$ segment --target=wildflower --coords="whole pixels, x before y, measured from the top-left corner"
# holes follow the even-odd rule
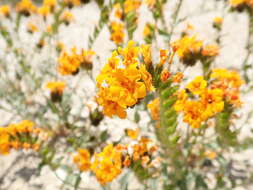
[[[10,17],[10,6],[8,5],[4,5],[0,6],[0,14],[1,14],[6,17]]]
[[[81,64],[80,56],[77,52],[77,50],[75,47],[71,49],[71,53],[69,53],[66,51],[62,52],[58,60],[59,65],[58,66],[58,71],[63,75],[67,75],[71,74],[73,75],[77,73],[78,73],[80,64]]]
[[[159,120],[160,116],[160,99],[158,98],[154,98],[156,99],[152,100],[152,102],[150,102],[147,106],[151,114],[152,119],[155,120]]]
[[[91,70],[93,66],[93,62],[92,59],[95,54],[95,52],[91,50],[82,50],[81,53],[81,66],[86,69],[89,70]]]
[[[112,144],[110,144],[105,147],[104,148],[102,152],[95,154],[94,159],[94,160],[91,165],[91,170],[95,173],[96,177],[98,180],[102,185],[107,184],[105,183],[110,182],[118,176],[122,171],[122,161],[121,159],[122,155],[121,151],[117,150]]]
[[[45,19],[50,13],[50,6],[43,5],[42,7],[38,8],[38,14],[44,17]]]
[[[120,3],[116,3],[113,8],[114,8],[114,16],[119,19],[121,19],[123,15],[123,13]]]
[[[144,28],[143,33],[143,37],[145,38],[151,35],[152,33],[151,29],[151,25],[148,23],[147,23]]]
[[[188,36],[184,36],[184,37],[172,43],[172,46],[173,50],[178,56],[183,63],[190,66],[195,64],[198,59],[203,43],[202,41],[196,39],[196,36],[191,36],[193,37]]]
[[[237,7],[245,3],[247,0],[230,0],[230,5],[233,7]]]
[[[187,123],[192,127],[195,128],[199,128],[203,122],[207,121],[208,119],[212,117],[216,114],[220,112],[224,109],[224,93],[222,89],[216,88],[208,88],[207,83],[208,82],[204,80],[202,76],[198,76],[200,77],[196,77],[193,81],[186,85],[187,90],[188,89],[189,93],[186,93],[186,90],[182,90],[177,93],[177,100],[174,106],[175,110],[178,112],[183,112],[184,116],[183,117],[183,121]],[[188,94],[191,93],[193,94]]]
[[[163,65],[165,64],[168,58],[168,50],[162,50],[161,48],[160,53],[160,64]]]
[[[28,23],[27,28],[28,32],[30,33],[34,33],[38,31],[38,27],[32,23]]]
[[[74,20],[74,17],[72,13],[68,11],[64,11],[66,12],[62,12],[64,13],[62,14],[60,20],[61,18],[61,21],[65,23],[67,25],[72,21]]]
[[[176,83],[180,83],[182,80],[184,76],[182,72],[177,72],[176,75],[173,76],[173,82]]]
[[[49,7],[51,12],[53,12],[53,11],[55,8],[57,4],[57,0],[43,0],[43,6],[45,6]]]
[[[167,69],[163,69],[163,71],[161,73],[161,77],[160,78],[162,82],[166,82],[167,81],[171,74]]]
[[[219,53],[219,46],[215,44],[210,44],[212,45],[207,45],[202,48],[201,54],[206,57],[214,57],[218,55]]]
[[[207,150],[207,152],[206,150],[204,154],[205,156],[205,157],[211,160],[213,160],[217,157],[217,153],[213,151],[209,150]]]
[[[37,130],[34,127],[34,123],[28,120],[24,120],[20,122],[15,124],[11,124],[5,127],[0,127],[0,154],[8,154],[12,148],[16,149],[22,148],[27,149],[25,150],[32,148],[35,144],[39,145],[38,141],[39,139],[38,134],[34,132]]]
[[[152,63],[151,48],[151,46],[149,45],[144,45],[144,43],[141,47],[141,51],[144,61],[144,63],[148,65]]]
[[[8,154],[10,150],[10,136],[7,131],[6,129],[1,127],[0,130],[0,154]]]
[[[220,29],[222,24],[223,24],[223,18],[221,17],[215,17],[213,20],[213,26],[218,29]]]
[[[202,76],[199,76],[197,77],[190,83],[185,87],[192,92],[192,93],[196,95],[200,95],[205,89],[207,86],[207,80],[206,82]]]
[[[141,1],[139,0],[128,0],[124,1],[124,10],[126,14],[132,11],[134,11],[138,9],[141,5]]]
[[[140,64],[138,57],[141,48],[134,46],[134,41],[130,41],[125,49],[119,48],[118,50],[119,54],[123,57],[122,61],[115,50],[112,54],[112,57],[108,59],[108,61],[97,78],[97,86],[99,90],[97,97],[97,102],[104,108],[103,110],[104,114],[110,117],[117,115],[121,118],[126,118],[126,108],[134,106],[140,99],[144,98],[149,91],[153,90],[151,74],[147,72],[145,65]]]
[[[46,86],[50,91],[51,99],[54,102],[61,101],[63,91],[66,86],[65,82],[59,81],[55,82],[48,82]]]
[[[90,152],[86,149],[79,149],[78,152],[78,154],[74,156],[73,160],[74,162],[78,167],[81,171],[85,171],[89,170],[91,166],[90,157]]]
[[[130,156],[127,155],[124,160],[123,163],[123,164],[125,167],[129,167],[131,165],[131,161]]]
[[[212,88],[219,88],[223,90],[225,99],[231,104],[235,106],[235,107],[239,107],[242,103],[241,104],[239,89],[242,85],[244,83],[241,79],[239,75],[236,71],[231,71],[224,69],[220,69],[218,68],[213,70],[210,77],[214,80],[211,85]]]
[[[37,10],[36,6],[30,1],[32,0],[22,0],[18,3],[17,3],[16,7],[16,11],[21,14],[26,16],[30,16],[31,13],[35,13]]]
[[[136,130],[131,129],[127,129],[127,135],[133,140],[137,139],[138,136],[140,131],[138,127]]]
[[[78,6],[82,3],[81,2],[80,0],[63,0],[63,3],[65,3],[67,7],[68,6],[70,8],[72,8],[74,6]]]
[[[122,43],[123,43],[125,34],[124,33],[124,24],[119,22],[111,22],[110,26],[111,30],[111,38],[110,38],[114,43],[118,45]]]

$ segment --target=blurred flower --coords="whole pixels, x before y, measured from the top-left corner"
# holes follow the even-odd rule
[[[3,5],[1,6],[0,7],[0,14],[1,14],[6,17],[9,17],[10,15],[10,6],[8,5]]]
[[[74,17],[72,13],[68,11],[64,11],[60,18],[62,22],[63,22],[67,25],[74,20]]]
[[[154,98],[156,99],[152,100],[152,102],[150,102],[147,106],[151,114],[152,119],[155,120],[159,120],[160,116],[160,99],[158,98]]]
[[[35,13],[37,10],[36,6],[33,4],[31,0],[21,0],[21,1],[17,3],[16,8],[16,10],[17,12],[26,16],[30,16],[31,13]]]
[[[132,11],[134,11],[138,9],[141,5],[141,0],[125,0],[124,3],[124,11],[126,14]]]
[[[78,154],[74,156],[73,160],[74,162],[78,167],[81,171],[85,171],[89,170],[91,166],[90,157],[90,152],[86,149],[79,149],[78,152]]]
[[[48,82],[46,86],[50,91],[51,99],[54,102],[61,101],[63,91],[66,86],[65,82],[59,81],[55,82]]]
[[[32,23],[30,21],[27,26],[27,31],[31,33],[34,33],[38,31],[38,27]]]
[[[110,39],[116,44],[118,45],[123,43],[125,34],[124,33],[124,24],[120,22],[117,22],[113,21],[113,23],[112,21],[110,25],[111,31],[111,35]]]

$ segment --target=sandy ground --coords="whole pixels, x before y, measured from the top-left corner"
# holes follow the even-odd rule
[[[62,182],[57,178],[64,178],[64,172],[60,170],[56,171],[57,177],[49,168],[45,167],[39,175],[36,169],[38,162],[32,153],[20,153],[14,152],[9,155],[0,157],[0,190],[53,190],[60,189]],[[248,30],[247,26],[248,22],[247,15],[243,14],[225,14],[223,31],[221,55],[216,59],[216,67],[239,68],[245,55],[245,45]],[[215,39],[216,33],[212,26],[212,19],[216,16],[223,16],[221,3],[214,5],[213,1],[199,0],[185,0],[179,17],[184,18],[187,14],[192,16],[178,27],[175,34],[184,28],[187,22],[191,23],[195,28],[196,33],[205,41],[211,42]],[[73,11],[76,21],[68,26],[60,28],[60,40],[70,47],[74,45],[81,47],[87,48],[88,35],[92,32],[94,24],[96,24],[99,16],[98,8],[94,3],[90,3],[80,8],[75,8]],[[114,47],[113,43],[109,41],[109,31],[105,28],[99,36],[94,45],[93,50],[100,56],[101,61],[95,65],[94,71],[94,75],[98,74],[99,70],[110,54],[110,50]],[[122,121],[118,119],[107,119],[107,122],[110,123],[109,131],[117,137],[124,132],[124,128],[134,123],[127,121]],[[134,38],[137,42],[141,38],[142,30],[146,21],[152,17],[145,7],[142,7],[140,13],[140,21],[139,28]],[[245,114],[253,105],[252,93],[243,97],[243,101],[248,102],[244,106],[242,110],[237,113],[241,116],[239,123],[245,120]],[[94,178],[90,178],[85,173],[82,177],[82,187],[91,187],[94,189],[99,189],[99,186]],[[239,160],[246,159],[253,163],[252,157],[253,153],[253,148],[241,154],[234,155],[234,158]],[[175,4],[176,0],[170,0],[166,10],[166,21],[170,22],[171,11]],[[191,77],[200,74],[200,65],[187,69],[186,73]],[[252,126],[248,123],[243,129],[243,136],[247,136]],[[92,84],[87,84],[86,88],[90,89],[90,93],[94,94],[95,90]],[[30,39],[26,36],[22,40],[28,44]],[[253,189],[253,187],[248,187],[244,188],[239,188],[236,190],[249,189]],[[138,188],[134,185],[131,190]],[[61,187],[65,190],[70,189],[66,187]],[[205,1],[205,7],[201,6]],[[118,128],[119,122],[122,127]],[[173,39],[177,38],[176,34]]]

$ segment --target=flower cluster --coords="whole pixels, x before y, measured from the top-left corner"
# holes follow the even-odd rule
[[[16,149],[16,150],[21,148],[28,149],[38,150],[40,146],[39,142],[38,141],[38,135],[39,135],[41,131],[42,130],[38,128],[34,128],[34,123],[30,121],[26,120],[24,120],[20,122],[15,124],[11,124],[5,127],[0,127],[0,154],[8,154],[12,148]]]
[[[217,113],[221,112],[224,108],[224,104],[227,103],[235,107],[238,107],[242,104],[240,98],[240,92],[239,90],[243,82],[237,72],[224,69],[214,69],[211,74],[211,80],[209,83],[201,76],[197,77],[191,82],[187,85],[185,89],[178,92],[178,99],[175,105],[176,111],[184,113],[184,121],[190,125],[194,128],[200,127],[202,123],[212,117]]]
[[[175,110],[178,112],[183,112],[184,116],[184,122],[188,123],[191,127],[195,128],[199,128],[203,122],[214,116],[217,113],[222,111],[224,107],[224,100],[223,102],[224,93],[221,89],[217,88],[208,88],[208,83],[204,80],[202,76],[198,76],[200,77],[197,77],[191,82],[186,86],[186,91],[185,89],[178,92],[178,99],[175,104]]]
[[[59,65],[58,66],[58,71],[63,75],[70,75],[70,74],[74,75],[78,73],[79,71],[79,67],[82,66],[87,69],[91,69],[92,67],[92,57],[95,53],[93,51],[89,50],[83,50],[82,48],[80,52],[77,52],[77,48],[73,47],[70,53],[66,51],[63,51],[60,56],[58,60]]]
[[[226,101],[236,107],[240,107],[240,106],[242,103],[240,99],[240,88],[243,84],[245,82],[241,79],[239,74],[235,71],[231,71],[224,69],[215,69],[212,71],[211,78],[212,79],[213,79],[211,86],[211,88],[219,88],[223,90],[225,99]]]
[[[149,91],[153,90],[152,81],[151,75],[146,69],[145,65],[140,63],[139,57],[138,57],[141,52],[139,47],[135,46],[134,42],[130,41],[125,49],[120,48],[112,53],[112,57],[108,59],[108,61],[98,76],[96,80],[99,91],[97,95],[97,101],[103,108],[104,114],[110,117],[117,115],[121,118],[126,118],[126,108],[131,107],[138,103],[138,101],[145,97]],[[120,56],[123,58],[121,60]]]
[[[218,55],[219,53],[219,48],[216,44],[206,45],[206,47],[203,43],[203,41],[197,39],[196,36],[191,36],[191,37],[186,35],[182,38],[172,43],[172,47],[174,52],[177,54],[180,59],[184,64],[192,66],[193,65],[199,60],[207,59],[208,58],[212,58]]]
[[[90,153],[87,149],[79,149],[78,154],[74,156],[73,161],[78,166],[81,171],[86,171],[91,170],[96,176],[99,182],[103,185],[114,180],[117,176],[121,174],[124,167],[130,167],[136,163],[134,162],[141,161],[141,166],[147,168],[156,167],[160,160],[159,157],[154,158],[154,154],[157,150],[156,146],[152,144],[151,140],[145,137],[141,137],[141,138],[131,145],[126,146],[119,144],[114,146],[111,144],[109,144],[103,148],[102,152],[94,154],[92,159]]]

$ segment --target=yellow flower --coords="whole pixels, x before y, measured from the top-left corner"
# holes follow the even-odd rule
[[[248,0],[231,0],[229,1],[231,6],[234,7],[238,7],[238,6],[243,4]]]
[[[118,45],[122,43],[123,43],[125,34],[124,33],[124,24],[120,22],[117,22],[113,21],[113,23],[112,21],[110,25],[111,29],[111,35],[110,39],[116,44]]]
[[[216,17],[213,19],[213,23],[218,26],[222,25],[223,22],[223,18],[221,17]]]
[[[159,120],[160,116],[160,99],[158,98],[154,98],[156,99],[152,100],[152,102],[150,102],[147,106],[151,114],[152,119],[155,120]]]
[[[141,99],[145,97],[148,92],[154,89],[152,85],[152,79],[151,75],[147,71],[145,65],[141,64],[137,56],[140,54],[140,48],[135,46],[133,41],[130,41],[125,49],[119,48],[118,51],[122,57],[122,61],[121,59],[116,51],[114,51],[111,58],[109,58],[107,63],[104,67],[101,72],[96,79],[99,90],[97,97],[97,101],[104,109],[104,114],[110,117],[114,115],[118,115],[121,119],[126,117],[126,113],[125,109],[133,106]]]
[[[152,32],[150,27],[151,27],[149,23],[146,23],[146,24],[143,31],[143,37],[145,38],[151,35]]]
[[[210,44],[212,45],[208,45],[204,46],[201,52],[202,55],[208,57],[214,57],[218,55],[219,55],[219,46],[216,44]]]
[[[70,53],[66,51],[62,52],[58,60],[59,65],[58,66],[58,71],[63,75],[67,75],[71,74],[73,75],[77,73],[78,73],[81,62],[80,54],[77,53],[77,50],[74,46],[71,50],[71,53]]]
[[[176,83],[180,83],[182,80],[184,76],[182,72],[177,72],[176,75],[173,76],[173,82]]]
[[[123,13],[120,3],[116,3],[113,8],[114,8],[114,16],[119,19],[121,19],[123,14]]]
[[[213,160],[217,157],[217,153],[213,151],[209,150],[207,150],[207,152],[206,150],[204,154],[205,156],[206,157],[211,160]]]
[[[0,127],[0,154],[7,154],[9,153],[11,148],[17,149],[20,148],[28,149],[31,148],[35,145],[39,145],[38,142],[39,138],[38,135],[39,133],[37,132],[39,128],[35,129],[34,127],[34,123],[28,120],[24,120],[20,122],[15,124],[11,124],[5,127]],[[32,142],[31,139],[35,139]]]
[[[68,7],[72,8],[74,6],[78,6],[82,3],[81,2],[80,0],[63,0],[63,1]]]
[[[241,86],[244,82],[245,81],[241,80],[240,75],[235,71],[231,71],[224,69],[220,69],[218,68],[213,70],[210,77],[215,80],[212,83],[212,88],[218,88],[223,90],[226,100],[231,104],[237,107],[240,107],[242,103],[240,99],[240,94],[239,90]]]
[[[160,53],[160,63],[161,65],[165,64],[168,58],[168,50],[162,50],[161,48]]]
[[[203,111],[202,116],[205,119],[209,119],[207,118],[211,117],[217,113],[222,111],[224,109],[223,92],[221,89],[206,89],[201,95],[201,100],[200,100],[202,104],[205,108],[204,113]]]
[[[6,128],[0,127],[0,155],[3,154],[4,154],[4,155],[9,153],[10,149],[10,136],[7,131]]]
[[[197,40],[196,37],[196,36],[189,37],[191,36],[184,36],[184,37],[176,41],[171,44],[173,49],[173,50],[184,63],[188,65],[194,65],[196,62],[200,53],[203,43],[201,40]]]
[[[51,8],[50,9],[51,11],[55,9],[53,8],[55,8],[57,4],[57,0],[43,0],[43,6],[47,6]]]
[[[194,94],[199,95],[204,91],[207,86],[207,80],[206,82],[202,76],[199,76],[197,77],[190,83],[185,87],[192,92]]]
[[[91,169],[95,174],[98,181],[103,185],[104,185],[109,182],[110,182],[118,176],[122,171],[122,162],[121,157],[122,159],[122,155],[121,151],[120,151],[111,144],[110,144],[105,147],[104,147],[103,151],[97,154],[95,154],[94,159],[94,160],[91,165]]]
[[[141,47],[141,51],[144,61],[145,65],[146,63],[147,65],[152,63],[151,48],[151,46],[149,45],[144,45],[144,43]]]
[[[162,82],[166,82],[171,75],[171,73],[167,70],[169,69],[163,69],[163,71],[161,73],[161,77],[160,78]]]
[[[195,95],[193,98],[192,95],[187,95],[186,90],[182,90],[177,93],[177,100],[174,106],[175,110],[178,112],[182,112],[183,114],[183,121],[187,123],[192,127],[195,128],[199,128],[203,122],[207,121],[208,119],[212,117],[216,114],[220,112],[224,109],[224,92],[222,89],[218,88],[208,88],[207,83],[203,78],[202,76],[198,76],[200,77],[196,77],[193,81],[186,85],[186,87],[191,93]]]
[[[64,11],[60,18],[62,22],[63,22],[68,25],[70,22],[74,20],[74,17],[72,13],[68,11]]]
[[[48,16],[50,13],[50,6],[44,5],[42,7],[38,8],[38,14],[44,17],[44,18]]]
[[[16,7],[16,11],[21,14],[25,14],[23,15],[28,16],[32,13],[35,13],[37,10],[36,6],[33,4],[31,0],[22,0],[18,3],[17,3]]]
[[[66,86],[66,83],[61,81],[56,81],[58,82],[48,82],[46,86],[52,93],[55,93],[62,94],[63,91]]]
[[[138,9],[141,5],[141,1],[139,0],[128,0],[124,1],[124,11],[126,14],[132,11],[134,11]]]
[[[28,32],[33,33],[38,31],[38,27],[32,23],[29,22],[27,26],[27,28]]]
[[[133,130],[134,129],[127,129],[127,135],[133,140],[137,139],[140,131],[138,127],[137,129]]]
[[[73,160],[74,162],[78,167],[81,171],[85,171],[89,170],[91,166],[90,157],[90,152],[86,149],[79,149],[78,152],[78,154],[74,156]]]
[[[9,17],[10,15],[10,6],[8,5],[3,5],[1,6],[0,7],[0,14],[1,14],[6,17]]]

